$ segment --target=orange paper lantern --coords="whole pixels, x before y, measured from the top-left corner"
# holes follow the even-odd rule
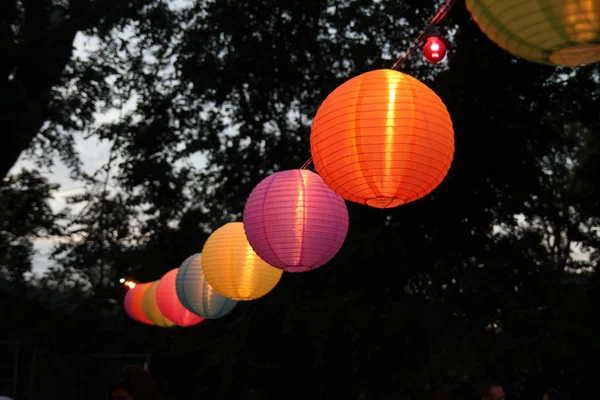
[[[417,79],[397,71],[387,69],[368,72],[347,81],[333,91],[321,105],[314,119],[310,136],[311,150],[315,168],[326,184],[339,195],[348,200],[378,208],[392,208],[424,197],[436,188],[448,173],[454,155],[454,132],[449,114],[442,100],[428,87]]]
[[[138,284],[132,289],[131,302],[130,304],[131,308],[131,312],[136,320],[143,323],[150,325],[155,325],[145,314],[143,310],[143,300],[146,290],[150,287],[150,283],[145,283],[143,284]]]

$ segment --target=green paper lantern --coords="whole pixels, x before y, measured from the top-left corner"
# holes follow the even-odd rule
[[[467,7],[478,26],[492,41],[510,53],[529,61],[549,65],[574,67],[600,62],[600,0],[466,0]]]

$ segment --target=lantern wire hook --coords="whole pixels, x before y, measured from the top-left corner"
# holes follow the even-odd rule
[[[391,69],[393,70],[397,70],[403,62],[407,59],[410,54],[416,47],[416,46],[426,38],[443,18],[445,17],[457,0],[447,0],[439,10],[438,12],[423,31],[413,42],[405,52],[405,54],[397,60],[394,64]],[[300,169],[307,169],[313,161],[312,155],[303,165]]]
[[[405,52],[403,56],[398,59],[391,68],[393,70],[397,70],[406,60],[410,54],[429,34],[434,27],[445,17],[452,7],[456,2],[456,0],[447,0],[427,26],[423,31],[413,42],[408,48]]]

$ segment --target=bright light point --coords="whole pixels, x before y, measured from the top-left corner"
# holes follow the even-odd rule
[[[132,289],[137,285],[135,282],[128,280],[126,280],[122,278],[121,280],[120,278],[120,282],[124,284],[127,288]]]
[[[125,286],[129,288],[130,289],[131,289],[135,288],[136,284],[135,282],[130,281],[126,281],[125,284]]]
[[[423,49],[423,54],[425,59],[430,63],[435,64],[441,61],[445,57],[446,53],[446,47],[443,41],[436,37],[429,37]]]

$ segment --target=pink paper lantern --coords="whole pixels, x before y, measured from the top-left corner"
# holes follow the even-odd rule
[[[133,319],[134,320],[138,321],[138,320],[133,312],[131,303],[133,294],[135,288],[133,289],[129,289],[126,294],[124,300],[124,306],[125,310],[129,317]]]
[[[340,249],[347,234],[349,222],[348,213],[344,200],[330,189],[318,174],[305,170],[298,169],[278,172],[264,179],[252,191],[246,203],[243,216],[244,227],[248,241],[259,257],[269,264],[288,272],[302,272],[318,268],[332,259]]]
[[[156,294],[156,300],[159,309],[166,318],[178,325],[184,327],[192,326],[198,324],[205,319],[187,310],[181,303],[177,295],[176,286],[176,279],[179,268],[176,268],[166,273],[159,281]]]

